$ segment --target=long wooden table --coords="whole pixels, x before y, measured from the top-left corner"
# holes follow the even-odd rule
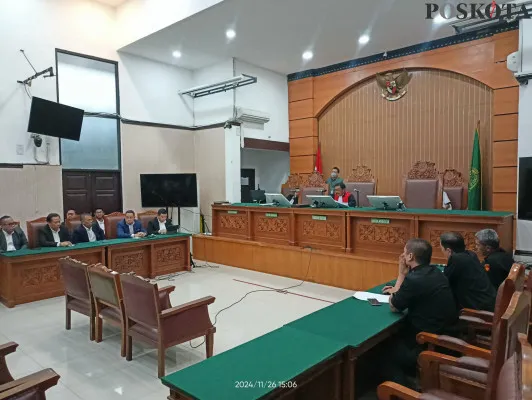
[[[230,399],[234,400],[275,399],[295,400],[299,399],[314,400],[354,400],[361,390],[354,377],[362,378],[356,367],[359,358],[391,336],[400,328],[404,315],[392,312],[388,306],[373,307],[369,303],[349,298],[308,315],[270,333],[163,378],[161,382],[170,389],[170,400],[189,400],[196,399],[207,400]],[[370,290],[376,293],[381,293],[381,285]]]
[[[89,264],[101,263],[118,272],[129,272],[134,271],[138,275],[151,278],[183,270],[190,270],[190,234],[178,233],[158,236],[154,238],[130,239],[117,239],[107,240],[90,243],[81,243],[71,247],[28,249],[0,254],[0,301],[8,307],[14,307],[15,305],[59,296],[65,293],[58,263],[59,258],[68,256]]]
[[[332,209],[267,207],[254,204],[212,205],[213,236],[195,235],[193,241],[195,258],[208,261],[340,287],[357,290],[366,290],[384,281],[394,279],[397,274],[397,259],[408,239],[418,236],[427,240],[433,245],[433,263],[446,263],[439,245],[439,236],[446,231],[456,231],[462,234],[469,249],[475,250],[475,233],[482,229],[491,228],[498,232],[502,247],[509,251],[513,249],[514,218],[511,212],[429,210],[383,211],[370,208],[354,208]]]

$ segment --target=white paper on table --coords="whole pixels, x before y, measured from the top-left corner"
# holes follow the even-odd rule
[[[378,302],[383,303],[388,303],[390,295],[378,294],[367,292],[358,291],[354,293],[353,297],[359,300],[366,301],[371,298],[375,298]]]

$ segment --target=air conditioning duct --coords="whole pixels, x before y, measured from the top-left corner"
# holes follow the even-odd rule
[[[262,125],[270,121],[270,115],[264,112],[244,108],[240,107],[237,107],[236,112],[236,121],[243,123],[250,123]]]

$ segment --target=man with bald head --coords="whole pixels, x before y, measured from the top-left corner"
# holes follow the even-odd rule
[[[6,215],[0,218],[0,253],[5,252],[14,251],[22,249],[27,248],[28,242],[25,234],[19,226],[14,221],[10,216]]]

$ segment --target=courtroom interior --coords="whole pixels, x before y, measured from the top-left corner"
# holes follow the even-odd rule
[[[394,0],[3,0],[0,17],[0,400],[262,400],[393,400],[532,400],[532,94],[532,0],[487,2]]]

